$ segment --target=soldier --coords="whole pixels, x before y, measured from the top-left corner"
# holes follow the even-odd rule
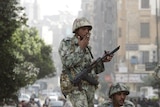
[[[129,90],[127,86],[121,83],[118,83],[111,85],[111,87],[110,87],[108,95],[110,99],[104,103],[97,107],[135,107],[135,106],[131,101],[127,100],[126,101],[126,96],[129,95]]]
[[[83,18],[78,18],[74,21],[72,30],[74,34],[74,36],[70,38],[68,37],[62,40],[59,47],[59,54],[61,58],[63,70],[60,79],[61,89],[63,94],[69,96],[67,97],[71,102],[73,107],[94,107],[93,101],[95,92],[96,89],[98,84],[92,84],[86,80],[81,80],[81,83],[76,85],[71,83],[72,79],[74,78],[75,74],[80,73],[86,65],[90,64],[92,62],[93,56],[91,52],[91,47],[89,46],[89,42],[91,34],[92,26],[91,24],[86,18],[82,17]],[[98,78],[96,74],[100,73],[104,71],[104,67],[103,62],[108,62],[112,59],[113,55],[109,55],[105,60],[99,62],[95,67],[88,75],[92,78],[96,80],[98,80]]]

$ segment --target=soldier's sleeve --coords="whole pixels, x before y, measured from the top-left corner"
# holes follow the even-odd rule
[[[60,59],[61,57],[62,64],[68,67],[72,67],[76,65],[77,63],[81,62],[81,60],[84,55],[84,51],[78,46],[76,49],[72,49],[73,46],[71,46],[70,40],[67,40],[63,39],[60,44],[59,48],[58,52],[59,50]]]

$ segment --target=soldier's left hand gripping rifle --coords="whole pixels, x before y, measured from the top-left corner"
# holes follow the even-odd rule
[[[82,81],[80,80],[85,80],[89,82],[90,84],[94,85],[98,85],[98,81],[94,78],[89,76],[88,73],[91,72],[92,69],[101,61],[105,60],[107,57],[108,56],[112,55],[113,54],[119,50],[120,46],[117,47],[112,51],[109,53],[105,53],[103,57],[100,57],[89,65],[84,68],[82,72],[78,73],[72,81],[73,84],[78,84]]]

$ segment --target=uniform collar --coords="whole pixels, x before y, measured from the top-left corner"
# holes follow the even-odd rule
[[[72,43],[76,45],[77,47],[78,45],[78,40],[76,36],[74,35],[72,38]]]

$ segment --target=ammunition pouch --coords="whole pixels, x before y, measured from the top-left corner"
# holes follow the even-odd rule
[[[64,95],[65,96],[73,91],[74,90],[79,88],[75,86],[71,83],[72,79],[72,76],[70,71],[63,70],[60,76],[60,86],[61,90]]]

